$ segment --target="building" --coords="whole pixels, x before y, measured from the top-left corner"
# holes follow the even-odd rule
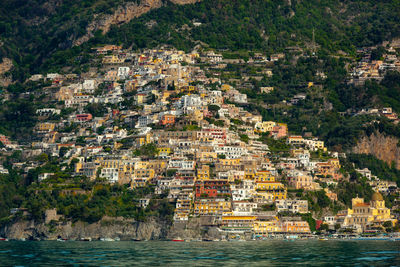
[[[196,181],[195,186],[195,194],[196,198],[204,197],[209,198],[214,198],[219,197],[230,196],[231,195],[230,186],[227,180],[204,180],[202,181]]]
[[[382,227],[383,223],[387,221],[395,222],[396,220],[392,219],[391,214],[389,209],[385,207],[385,202],[382,196],[379,192],[375,192],[372,197],[370,203],[365,203],[363,198],[352,198],[352,208],[348,209],[346,218],[345,218],[343,226],[351,226],[354,228],[364,231],[369,228],[378,227]]]
[[[288,211],[294,213],[308,213],[308,201],[306,200],[299,200],[293,199],[295,200],[287,199],[284,199],[280,200],[276,200],[275,202],[277,211],[279,212]]]
[[[161,119],[161,124],[165,126],[171,125],[175,124],[175,115],[169,114],[164,114]]]

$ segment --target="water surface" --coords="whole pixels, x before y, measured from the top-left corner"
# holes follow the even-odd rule
[[[276,241],[237,242],[124,242],[103,242],[99,241],[91,242],[58,242],[54,241],[24,242],[13,241],[7,242],[0,242],[0,266],[77,266],[81,265],[90,266],[157,266],[161,265],[174,266],[213,266],[217,265],[224,266],[239,266],[245,264],[249,266],[290,266],[294,265],[365,266],[400,266],[400,242],[388,241],[338,241],[334,240],[324,241],[314,240]]]

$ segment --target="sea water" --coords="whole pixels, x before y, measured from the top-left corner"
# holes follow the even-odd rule
[[[18,241],[0,242],[0,266],[135,266],[252,266],[292,266],[296,265],[313,266],[400,266],[400,241],[371,241],[329,240],[325,241],[313,240],[299,240],[289,241],[267,240],[265,241],[231,242],[181,242],[159,241],[137,242],[122,241],[118,242],[103,242],[99,241],[85,242],[69,241],[65,242],[47,241],[28,241],[24,242]]]

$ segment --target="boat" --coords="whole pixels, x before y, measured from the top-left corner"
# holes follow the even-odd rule
[[[88,242],[92,241],[92,238],[90,237],[84,237],[86,238],[81,238],[80,241],[88,241]]]
[[[322,241],[327,241],[329,239],[327,238],[320,238],[317,240]]]
[[[6,238],[0,238],[0,241],[8,241],[8,239]]]
[[[110,238],[100,238],[100,241],[105,241],[109,242],[116,241],[114,239]]]
[[[184,242],[184,240],[182,239],[172,239],[173,242]]]

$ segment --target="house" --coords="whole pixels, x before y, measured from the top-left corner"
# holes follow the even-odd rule
[[[225,231],[225,232],[234,233],[240,233],[251,232],[253,229],[255,219],[256,221],[256,216],[252,215],[246,215],[224,214],[221,219],[221,229]]]
[[[296,172],[291,175],[288,175],[288,182],[289,186],[294,188],[297,189],[303,189],[312,190],[313,188],[313,183],[314,179],[309,175],[306,174],[302,172]]]
[[[54,131],[54,130],[56,126],[56,124],[54,123],[44,122],[42,123],[38,123],[36,126],[36,128],[37,132],[42,133],[46,132],[50,132]]]
[[[0,167],[0,174],[7,174],[5,175],[9,174],[9,173],[8,169],[5,169],[1,164]]]
[[[273,195],[273,200],[280,199],[286,199],[286,194],[287,192],[283,184],[279,182],[273,181],[256,181],[255,183],[257,192],[265,192]]]
[[[299,217],[283,217],[281,220],[280,224],[281,228],[281,231],[285,233],[289,233],[306,234],[311,232],[310,229],[309,224],[305,221],[304,221]]]
[[[268,94],[271,93],[274,89],[274,87],[260,87],[261,94],[262,93]]]
[[[76,120],[79,122],[84,122],[91,121],[93,117],[92,114],[77,114],[76,116]]]
[[[214,215],[220,215],[220,217],[223,213],[230,212],[232,208],[231,203],[230,201],[220,200],[216,200],[202,199],[194,202],[194,214],[195,216]]]
[[[196,181],[195,186],[195,194],[196,198],[204,197],[209,198],[223,197],[228,195],[229,197],[231,194],[230,187],[228,181],[226,180],[213,180],[209,179],[211,180],[206,180]]]
[[[304,140],[302,136],[289,136],[287,140],[287,144],[292,145],[303,145],[305,140]]]
[[[257,216],[257,218],[254,222],[253,227],[254,234],[259,235],[266,235],[281,232],[281,229],[279,219],[277,216]]]
[[[294,213],[308,213],[308,202],[307,200],[303,200],[293,199],[295,200],[287,199],[284,199],[280,200],[275,200],[275,202],[276,208],[278,212],[288,211]]]
[[[161,119],[161,124],[165,126],[167,126],[175,124],[175,117],[176,119],[175,115],[169,114],[164,114]]]
[[[38,175],[38,181],[41,182],[46,179],[52,176],[53,175],[55,174],[53,173],[42,173]]]

